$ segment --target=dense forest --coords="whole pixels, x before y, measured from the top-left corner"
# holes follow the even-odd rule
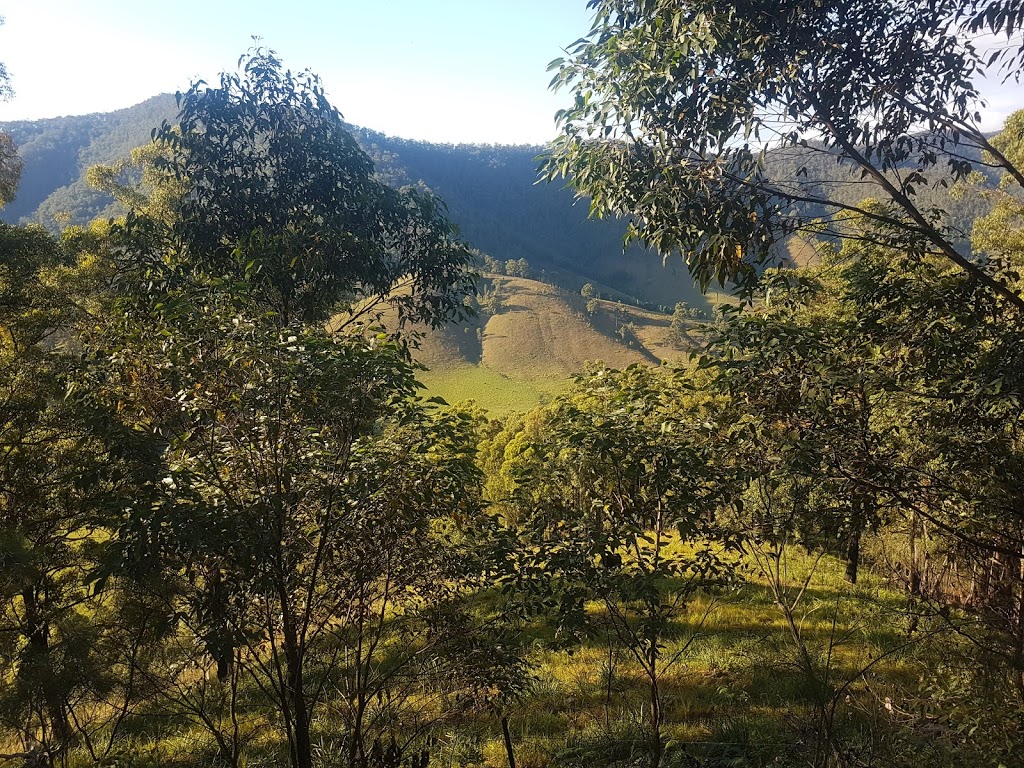
[[[621,768],[1024,766],[1024,132],[1024,109],[993,135],[976,128],[974,74],[991,67],[1012,78],[1024,62],[1024,8],[1017,2],[902,3],[844,0],[841,10],[799,0],[729,4],[593,0],[594,28],[553,65],[556,85],[577,95],[543,161],[536,148],[442,147],[392,139],[347,125],[313,73],[289,71],[271,50],[255,47],[215,84],[195,83],[171,107],[163,97],[118,114],[7,125],[0,154],[0,299],[0,766],[178,766]],[[680,302],[665,320],[668,337],[694,353],[673,365],[589,366],[546,405],[496,418],[477,405],[424,397],[413,352],[429,332],[491,312],[533,271],[564,287],[590,313],[605,293],[659,302],[630,264],[658,253],[705,289],[716,282],[734,293],[713,312]],[[985,56],[971,42],[982,32],[1009,42]],[[774,150],[744,140],[771,131]],[[531,186],[536,174],[573,186]],[[786,259],[798,241],[814,258]]]

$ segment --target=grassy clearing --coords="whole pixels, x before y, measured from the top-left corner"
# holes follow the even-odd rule
[[[439,396],[452,404],[473,400],[478,406],[486,409],[492,416],[500,417],[512,412],[525,412],[553,398],[564,388],[566,381],[560,378],[526,380],[510,378],[490,369],[477,365],[463,364],[446,368],[422,372],[419,377],[425,387],[424,396]]]
[[[699,596],[666,633],[666,656],[689,644],[662,684],[666,743],[665,768],[788,767],[807,766],[807,751],[814,725],[815,685],[799,667],[797,649],[765,582],[745,563],[743,585],[721,594]],[[922,765],[987,765],[981,752],[966,750],[959,734],[938,728],[934,716],[919,707],[922,682],[952,646],[922,642],[908,645],[906,619],[895,610],[903,598],[866,568],[857,586],[845,582],[842,563],[827,557],[820,561],[797,617],[806,643],[832,690],[838,690],[837,728],[844,745],[865,758],[864,765],[903,767]],[[597,635],[579,647],[559,648],[549,625],[531,625],[523,638],[535,677],[528,695],[506,709],[519,768],[621,768],[644,765],[648,695],[645,680],[626,649],[608,637]],[[453,718],[442,718],[431,742],[431,768],[503,768],[508,764],[497,713],[477,708]],[[123,750],[134,754],[131,766],[218,766],[213,740],[195,724],[149,720],[149,727],[132,731]],[[269,714],[264,722],[247,726],[246,767],[286,765],[286,747]],[[341,765],[340,721],[327,705],[314,727],[318,765]],[[790,583],[798,585],[814,561],[796,551],[788,561]],[[77,753],[68,763],[73,766],[93,764]],[[491,596],[482,595],[480,607],[489,611]],[[423,700],[424,711],[434,711],[438,702]],[[485,384],[491,375],[484,370],[478,380]]]
[[[668,656],[692,639],[679,664],[667,674],[662,688],[668,743],[664,766],[794,766],[807,764],[803,750],[814,719],[815,684],[798,667],[796,646],[766,586],[750,569],[745,584],[734,591],[693,600],[686,615],[669,631],[665,651]],[[890,706],[911,708],[919,680],[936,660],[925,643],[907,646],[906,628],[894,610],[901,598],[878,578],[867,573],[857,587],[844,581],[842,563],[826,558],[821,562],[799,615],[800,627],[810,651],[834,690],[840,690],[837,722],[843,738],[865,754],[880,754],[891,749],[897,723]],[[645,680],[626,650],[607,638],[597,637],[583,646],[561,651],[540,646],[532,653],[536,676],[531,695],[510,715],[519,764],[536,768],[642,765],[647,698]],[[506,764],[498,723],[481,722],[476,730],[462,730],[457,746],[441,755],[440,765],[500,767]],[[810,565],[810,559],[797,555],[791,564],[794,585]],[[545,627],[536,629],[536,640],[547,639]]]

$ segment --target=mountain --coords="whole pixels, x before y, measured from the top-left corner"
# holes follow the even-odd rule
[[[538,184],[536,171],[542,147],[434,144],[392,137],[364,128],[352,127],[359,141],[374,159],[381,178],[392,185],[421,184],[441,195],[468,243],[499,261],[526,259],[532,275],[575,292],[589,281],[604,295],[668,310],[679,300],[707,311],[708,306],[677,257],[663,264],[659,256],[634,245],[622,252],[623,221],[590,221],[586,204],[576,202],[571,191],[556,184]],[[133,147],[149,142],[153,128],[178,114],[174,98],[165,94],[116,112],[0,124],[16,141],[25,166],[17,200],[0,212],[0,219],[8,222],[33,221],[57,230],[60,222],[80,223],[119,212],[113,201],[89,188],[84,179],[86,169],[97,163],[110,163],[126,156]],[[855,203],[872,192],[853,170],[837,164],[834,156],[818,147],[792,148],[768,153],[768,172],[777,178],[797,178],[798,168],[809,169],[804,178],[821,180],[819,193],[843,203]],[[921,206],[949,209],[965,237],[972,222],[988,205],[979,195],[953,200],[947,188],[921,189]],[[800,262],[806,243],[791,243],[790,253]],[[807,210],[804,214],[817,215],[825,211]]]
[[[13,136],[24,164],[21,183],[15,201],[0,211],[0,219],[8,223],[35,222],[52,229],[58,228],[57,220],[66,218],[71,223],[85,223],[96,217],[116,214],[112,199],[91,189],[85,181],[85,171],[93,165],[114,162],[127,156],[133,148],[149,141],[153,129],[177,114],[174,97],[165,93],[129,108],[111,112],[28,121],[0,123],[0,129]]]
[[[588,281],[605,293],[636,303],[671,308],[678,300],[707,309],[707,304],[679,262],[663,266],[660,257],[635,245],[622,252],[623,222],[588,220],[586,205],[576,205],[572,192],[555,184],[537,184],[536,158],[544,148],[535,146],[444,145],[405,140],[361,128],[352,127],[362,146],[374,158],[380,177],[396,186],[421,183],[444,198],[465,239],[474,247],[500,261],[526,259],[532,274],[576,292]],[[128,155],[132,148],[150,141],[152,129],[178,114],[173,96],[161,95],[130,108],[109,113],[0,124],[0,129],[13,135],[25,165],[17,200],[0,212],[4,222],[35,222],[55,230],[64,222],[84,223],[96,217],[120,213],[112,199],[89,188],[83,177],[91,165],[113,162]]]

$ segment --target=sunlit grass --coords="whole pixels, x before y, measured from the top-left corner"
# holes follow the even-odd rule
[[[712,765],[801,765],[794,747],[806,739],[813,720],[817,687],[800,666],[796,644],[763,576],[749,559],[740,563],[741,584],[712,594],[696,593],[670,626],[663,650],[664,657],[682,653],[660,682],[667,766],[688,765],[685,755]],[[649,705],[648,683],[635,659],[611,634],[599,632],[581,644],[563,648],[552,624],[539,618],[524,628],[521,640],[534,677],[526,696],[505,706],[519,767],[560,768],[642,764]],[[883,703],[887,696],[898,704],[911,694],[935,658],[935,646],[907,644],[906,629],[898,614],[902,596],[866,567],[857,586],[846,582],[843,563],[830,557],[812,558],[796,548],[788,557],[786,582],[797,587],[814,567],[807,594],[795,613],[802,638],[838,700],[837,716],[855,740],[881,738],[893,722]],[[498,711],[479,706],[447,715],[443,690],[412,692],[404,705],[421,721],[434,721],[431,765],[452,768],[497,768],[508,765]],[[181,720],[154,729],[130,729],[119,749],[139,756],[133,766],[193,766],[217,764],[216,744],[202,728]],[[263,722],[244,721],[247,766],[286,764],[288,751],[279,726],[264,708]],[[344,730],[337,702],[325,702],[312,730],[321,766],[341,765]],[[475,601],[475,609],[491,615],[499,598],[496,593],[482,593]],[[76,751],[68,764],[85,766],[91,762]],[[587,610],[600,620],[604,607],[595,601]],[[406,728],[413,722],[400,715],[395,727]],[[245,687],[243,698],[256,694]]]
[[[487,368],[476,365],[460,365],[455,367],[421,372],[419,378],[426,388],[423,393],[424,397],[440,396],[450,404],[472,401],[489,412],[493,416],[500,417],[512,412],[525,412],[553,398],[564,385],[564,377],[554,377],[549,380],[544,379],[518,380],[507,377]]]

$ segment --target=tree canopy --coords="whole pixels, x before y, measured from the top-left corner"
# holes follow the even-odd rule
[[[11,137],[6,133],[0,131],[0,208],[14,200],[22,170],[22,164],[17,155],[17,149]],[[13,90],[10,83],[10,76],[4,64],[0,61],[0,100],[6,101],[13,97]],[[0,16],[0,25],[4,24],[4,19]]]
[[[1006,283],[999,264],[976,258],[957,245],[964,235],[951,228],[943,212],[922,204],[922,189],[964,182],[974,169],[989,164],[1023,180],[1019,165],[992,145],[979,127],[977,77],[1005,68],[1013,78],[1021,54],[1014,37],[1022,16],[1015,4],[963,2],[945,3],[856,0],[828,4],[801,0],[720,4],[703,2],[591,0],[595,15],[592,31],[568,49],[568,58],[555,61],[553,87],[570,89],[576,101],[557,115],[562,132],[552,147],[545,174],[570,178],[580,196],[589,197],[592,214],[631,216],[630,235],[666,253],[681,253],[699,282],[737,280],[746,287],[756,281],[759,265],[778,257],[780,244],[792,233],[809,232],[839,237],[857,236],[846,225],[851,213],[879,222],[873,236],[906,251],[941,254],[1020,309],[1024,303]],[[807,173],[808,162],[787,178],[773,178],[766,163],[767,150],[818,153],[849,169],[850,177],[868,185],[884,205],[872,208],[830,200],[821,179]],[[988,54],[975,39],[981,31],[993,36],[996,51]],[[978,163],[978,150],[986,151],[987,162]]]
[[[410,187],[395,191],[375,178],[373,164],[327,99],[316,75],[286,71],[273,52],[257,48],[242,58],[240,73],[225,73],[216,89],[199,82],[178,97],[181,112],[176,124],[165,123],[155,134],[156,141],[167,149],[152,156],[157,186],[171,184],[181,195],[175,215],[160,221],[144,210],[132,211],[124,228],[135,251],[130,258],[150,270],[153,278],[172,282],[185,280],[188,272],[248,282],[251,300],[277,313],[284,325],[293,320],[324,321],[337,310],[347,310],[353,318],[370,319],[384,304],[396,310],[400,321],[435,325],[463,316],[463,296],[472,290],[471,258],[440,200],[428,192]]]

